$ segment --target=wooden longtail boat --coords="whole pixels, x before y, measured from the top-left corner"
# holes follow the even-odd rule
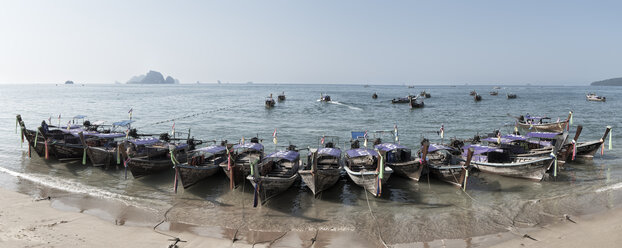
[[[183,187],[187,188],[206,178],[215,174],[220,170],[219,164],[226,160],[226,144],[222,144],[220,145],[214,145],[193,150],[188,153],[187,163],[177,164],[179,178]]]
[[[516,126],[520,131],[525,133],[530,132],[551,132],[562,133],[568,126],[573,113],[571,111],[568,116],[566,120],[548,123],[546,121],[551,119],[548,117],[539,117],[527,115],[518,117],[517,120]]]
[[[321,96],[319,100],[319,101],[324,102],[329,102],[331,101],[331,97],[329,95],[321,94]]]
[[[259,138],[253,137],[250,143],[237,144],[232,146],[225,160],[220,163],[220,166],[230,180],[230,184],[231,188],[235,188],[239,184],[243,183],[246,178],[251,172],[251,163],[257,163],[264,157],[264,146],[259,143]],[[265,172],[266,168],[259,167],[259,172]]]
[[[282,93],[277,96],[278,101],[285,101],[286,99],[286,97],[283,91]]]
[[[498,95],[498,91],[491,91],[490,94],[492,96],[497,96]]]
[[[589,101],[593,101],[604,102],[606,101],[606,97],[596,95],[595,93],[588,93],[586,96],[586,100]]]
[[[405,97],[400,97],[392,99],[391,101],[393,104],[406,103],[410,103],[411,99],[415,97],[413,96],[409,95]]]
[[[508,93],[507,95],[507,99],[516,99],[517,97],[517,95],[516,94]]]
[[[554,156],[524,157],[512,157],[509,152],[499,148],[479,145],[468,145],[462,148],[465,150],[471,148],[474,150],[474,156],[471,162],[472,165],[479,170],[486,173],[496,174],[504,176],[529,179],[539,181],[543,179],[545,174],[554,163]]]
[[[482,99],[481,95],[477,94],[475,94],[474,97],[474,101],[476,101],[477,102],[482,100]]]
[[[442,181],[458,187],[464,187],[468,179],[468,173],[471,169],[470,162],[468,156],[466,161],[461,158],[459,149],[439,144],[429,144],[424,140],[420,152],[422,161],[425,161],[429,174]]]
[[[372,98],[373,99],[377,99],[378,97],[377,93],[373,93]]]
[[[373,146],[377,150],[382,151],[387,154],[383,158],[386,166],[392,169],[395,174],[418,182],[423,171],[424,167],[421,163],[421,160],[415,158],[411,156],[411,150],[402,145],[391,143],[383,143]]]
[[[604,149],[603,145],[612,128],[611,126],[607,126],[605,131],[604,134],[600,140],[596,140],[585,142],[577,142],[576,145],[576,158],[585,159],[585,160],[589,160],[593,159],[594,155],[597,151],[600,147],[600,149]]]
[[[258,198],[260,199],[262,204],[271,198],[281,193],[289,188],[299,176],[297,173],[300,167],[300,154],[296,151],[294,146],[290,146],[288,150],[275,152],[262,159],[260,165],[256,164],[253,164],[253,173],[246,178],[250,181],[254,188],[254,206],[257,206]],[[268,169],[265,171],[260,171],[261,166]]]
[[[272,99],[272,95],[271,93],[269,97],[266,97],[265,102],[265,107],[267,108],[271,108],[275,106],[275,102],[273,98]]]
[[[382,185],[385,184],[388,179],[391,175],[393,171],[390,167],[385,167],[382,159],[379,159],[379,153],[374,150],[365,148],[358,148],[358,139],[353,144],[353,149],[347,150],[344,159],[344,167],[350,179],[356,184],[364,188],[374,196],[380,196],[382,191]]]
[[[532,157],[547,156],[552,153],[556,145],[561,144],[561,148],[557,150],[556,156],[558,160],[558,166],[563,166],[566,162],[568,153],[572,151],[572,143],[567,142],[568,136],[567,132],[562,133],[540,132],[529,132],[525,136],[521,135],[511,134],[502,136],[497,133],[499,137],[490,137],[480,140],[488,143],[489,146],[496,147],[509,151],[512,157]],[[582,125],[578,125],[574,140],[578,139],[582,129]]]
[[[102,133],[85,131],[78,134],[80,135],[81,142],[86,149],[88,157],[93,166],[101,166],[108,167],[116,163],[120,164],[121,157],[119,152],[118,145],[119,139],[125,138],[127,134],[119,133]]]
[[[311,149],[307,157],[307,163],[298,172],[302,180],[305,184],[312,192],[315,195],[335,185],[340,178],[342,169],[341,158],[341,150],[334,147],[332,142],[328,142],[324,148],[316,149]]]
[[[173,162],[171,157],[171,153],[175,156],[175,160],[180,163],[185,163],[187,160],[187,151],[190,145],[183,143],[171,143],[160,140],[156,138],[145,138],[141,139],[131,139],[121,145],[120,149],[127,167],[129,168],[134,178],[138,178],[149,175],[159,173],[163,171],[173,169]]]
[[[418,97],[414,97],[416,98],[410,98],[409,100],[409,104],[410,108],[422,108],[424,107],[424,103],[423,100],[418,100]]]

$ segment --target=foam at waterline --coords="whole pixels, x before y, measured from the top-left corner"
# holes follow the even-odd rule
[[[622,188],[622,182],[603,187],[596,190],[595,192],[599,192],[597,193],[608,191]]]
[[[117,200],[129,206],[137,206],[137,202],[141,201],[142,202],[149,203],[139,207],[149,209],[153,211],[157,211],[157,209],[147,206],[160,205],[164,206],[162,203],[146,198],[135,197],[119,194],[108,191],[76,182],[69,179],[64,179],[48,176],[37,176],[18,172],[7,169],[3,167],[0,167],[0,171],[15,177],[20,178],[48,187],[74,193],[85,194],[100,198],[105,198]]]
[[[330,103],[338,105],[345,106],[351,109],[356,110],[361,110],[362,112],[362,109],[360,108],[345,104],[341,103],[337,101],[330,101],[326,103]],[[322,100],[320,99],[316,100],[319,102]]]

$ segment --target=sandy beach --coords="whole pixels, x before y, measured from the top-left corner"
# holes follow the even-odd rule
[[[6,190],[0,189],[1,198],[0,207],[0,247],[166,247],[172,243],[172,237],[177,237],[188,242],[178,243],[179,247],[307,247],[313,244],[306,242],[300,242],[301,238],[294,234],[285,236],[276,242],[257,243],[253,246],[241,240],[234,242],[229,239],[206,237],[187,232],[158,231],[145,227],[121,226],[84,213],[62,211],[52,208],[48,199],[39,200],[27,195]],[[475,237],[467,243],[448,240],[437,240],[432,242],[395,245],[397,247],[464,247],[470,244],[483,247],[614,247],[622,243],[622,237],[618,235],[622,232],[622,209],[617,208],[606,212],[584,216],[570,216],[570,220],[561,218],[558,222],[540,227],[513,230],[508,233],[483,237]],[[315,243],[312,247],[337,247],[342,242]]]

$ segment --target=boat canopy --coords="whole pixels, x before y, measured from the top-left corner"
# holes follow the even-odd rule
[[[374,146],[376,149],[385,151],[387,152],[399,149],[407,149],[406,147],[398,144],[390,143],[383,143]]]
[[[263,146],[262,144],[258,143],[254,143],[250,142],[252,143],[247,143],[234,145],[234,149],[249,149],[257,151],[262,151],[264,147]]]
[[[135,121],[131,120],[123,120],[121,121],[115,122],[111,125],[116,126],[127,126]]]
[[[226,150],[226,146],[212,145],[210,146],[201,148],[194,150],[197,151],[206,152],[214,154],[220,153]]]
[[[526,136],[530,138],[537,138],[552,139],[557,138],[555,137],[559,135],[562,133],[548,132],[531,132],[526,134]]]
[[[453,148],[448,146],[437,144],[430,144],[428,148],[428,152],[434,152],[438,150],[456,150]]]
[[[295,151],[288,150],[286,151],[278,151],[271,154],[266,157],[267,158],[275,158],[284,159],[290,161],[294,161],[299,158],[299,153]]]
[[[150,137],[146,138],[138,139],[132,139],[128,141],[135,145],[149,145],[154,144],[160,142],[160,140],[156,138]]]
[[[340,149],[332,148],[322,148],[318,150],[318,154],[332,156],[330,157],[335,157],[339,158],[341,155],[341,151]]]
[[[533,116],[527,115],[526,114],[525,119],[532,120],[543,120],[552,119],[549,117],[545,117]]]
[[[365,148],[359,148],[355,149],[347,150],[346,153],[349,156],[347,157],[355,158],[353,157],[372,156],[378,156],[378,152],[374,151],[376,150]]]
[[[77,115],[72,118],[74,119],[83,119],[87,117],[86,115]]]
[[[474,155],[492,152],[499,152],[499,153],[503,152],[503,150],[498,148],[486,146],[478,145],[471,144],[473,145],[468,145],[463,147],[465,154],[467,153],[469,148],[473,148],[474,150]]]

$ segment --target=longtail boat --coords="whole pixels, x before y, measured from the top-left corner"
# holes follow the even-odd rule
[[[358,140],[352,141],[352,149],[346,151],[346,154],[344,158],[344,168],[350,179],[359,186],[362,187],[376,197],[380,196],[382,192],[382,185],[385,184],[388,179],[391,175],[393,171],[390,167],[385,167],[383,159],[380,159],[380,155],[376,150],[365,148],[360,148]]]
[[[267,108],[271,108],[275,106],[275,102],[273,98],[272,99],[272,94],[270,94],[269,97],[266,97],[265,102],[265,107]]]
[[[264,153],[264,146],[260,143],[258,138],[253,137],[250,142],[246,142],[241,144],[237,144],[232,146],[228,145],[228,152],[226,159],[220,163],[220,166],[230,180],[230,187],[234,188],[241,183],[243,183],[245,179],[251,173],[251,163],[256,163],[263,159]],[[259,171],[266,171],[260,167]]]
[[[262,159],[260,164],[252,164],[253,172],[246,178],[250,181],[254,188],[254,206],[257,206],[258,198],[260,199],[262,204],[271,198],[281,193],[289,188],[299,176],[297,173],[300,167],[300,154],[295,150],[295,146],[290,146],[288,150],[275,152]],[[266,171],[259,171],[260,167],[265,167]]]
[[[599,96],[594,93],[589,93],[587,94],[586,95],[586,100],[589,101],[593,101],[604,102],[606,101],[606,97],[602,96]]]
[[[547,122],[552,118],[548,117],[542,117],[526,115],[527,116],[521,116],[517,118],[516,126],[520,131],[525,133],[530,132],[551,132],[562,133],[568,126],[573,114],[571,110],[566,120],[557,121],[555,122]]]
[[[383,158],[386,165],[387,166],[392,169],[395,174],[418,182],[423,171],[424,167],[419,159],[417,159],[411,155],[411,150],[404,146],[399,144],[389,143],[382,143],[374,146],[375,149],[385,152],[387,154]]]
[[[377,93],[375,93],[377,92],[373,93],[372,98],[373,99],[377,99],[378,97]]]
[[[512,93],[508,93],[507,95],[507,99],[516,99],[517,97],[517,95]]]
[[[282,93],[278,95],[277,99],[279,100],[277,101],[285,101],[286,99],[286,97],[283,91]]]
[[[305,184],[312,192],[315,195],[333,186],[340,178],[342,169],[341,158],[341,151],[339,148],[335,148],[333,142],[326,142],[325,147],[317,149],[310,149],[306,164],[298,172],[302,180]],[[322,137],[322,141],[328,137]]]
[[[482,100],[482,99],[481,95],[477,94],[475,94],[474,97],[474,101],[476,101],[477,102]]]
[[[121,145],[120,149],[127,167],[129,168],[134,178],[138,178],[149,175],[159,173],[163,171],[173,169],[174,164],[173,160],[179,163],[185,163],[187,160],[187,152],[190,145],[183,143],[172,143],[160,140],[156,138],[150,137],[151,138],[131,139]]]
[[[504,176],[529,179],[539,181],[543,179],[546,173],[553,164],[554,162],[554,156],[524,157],[517,157],[513,156],[506,150],[499,148],[472,144],[462,147],[465,151],[471,147],[474,151],[474,156],[471,163],[476,168],[482,172],[496,174]]]
[[[584,142],[577,142],[576,145],[576,158],[578,158],[588,160],[593,159],[594,155],[597,151],[599,148],[604,150],[604,143],[607,138],[608,137],[612,127],[611,126],[607,126],[605,131],[601,139],[597,140],[590,141]],[[611,138],[610,136],[610,140],[611,142]]]
[[[321,92],[321,96],[319,100],[319,101],[324,102],[329,102],[331,101],[331,97],[329,95],[323,94]]]
[[[424,106],[424,104],[423,100],[418,100],[418,97],[414,97],[413,99],[412,96],[409,100],[409,104],[410,108],[423,108]]]
[[[419,152],[421,155],[421,159],[427,167],[429,174],[442,181],[458,187],[464,187],[468,178],[468,173],[471,169],[470,162],[468,156],[466,161],[461,158],[461,153],[458,149],[440,144],[430,144],[424,139],[421,150]]]
[[[409,103],[414,96],[409,95],[405,97],[400,97],[392,99],[391,102],[394,104],[405,103]]]
[[[221,144],[219,145],[213,145],[206,147],[196,149],[189,152],[188,155],[187,162],[176,165],[178,175],[183,188],[187,188],[206,178],[215,174],[220,170],[220,163],[226,160],[226,144]]]
[[[556,145],[561,144],[561,148],[558,149],[555,155],[558,160],[558,166],[562,166],[566,163],[567,155],[571,152],[572,144],[571,142],[567,142],[568,136],[567,132],[562,133],[544,132],[530,132],[523,136],[515,134],[501,135],[497,133],[497,137],[488,137],[481,140],[488,143],[489,146],[496,147],[509,151],[513,157],[531,157],[546,156],[552,153]],[[577,140],[583,127],[579,124],[573,140]]]

